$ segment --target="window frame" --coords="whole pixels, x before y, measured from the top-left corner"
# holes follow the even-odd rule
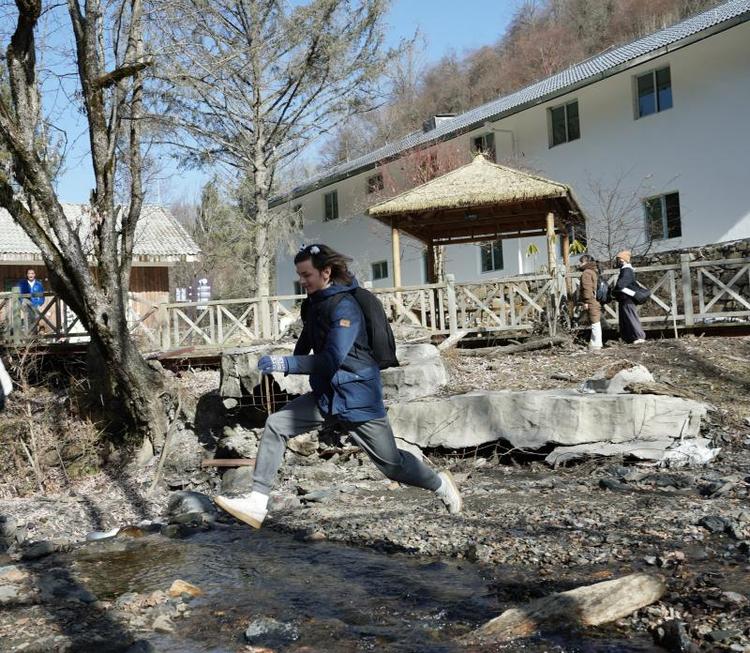
[[[503,239],[495,239],[497,240],[479,243],[479,266],[480,274],[487,274],[504,270],[504,262]],[[490,248],[490,256],[492,264],[492,268],[486,269],[484,267],[485,251],[486,248]],[[495,252],[499,250],[500,256],[500,264],[498,268],[495,258]]]
[[[339,218],[338,196],[337,189],[324,193],[323,198],[324,209],[323,220],[325,222],[336,220]],[[329,197],[332,198],[331,205],[332,213],[329,217]]]
[[[578,99],[576,98],[554,106],[547,107],[548,139],[548,145],[550,149],[581,139],[580,112],[580,107]],[[563,109],[563,125],[565,129],[565,139],[555,143],[555,133],[554,112]],[[575,105],[575,112],[577,135],[572,138],[570,137],[571,119],[569,115],[569,107]]]
[[[644,213],[645,228],[647,236],[653,241],[661,241],[670,240],[682,237],[683,233],[682,226],[682,212],[679,191],[672,191],[644,198],[642,202]],[[674,235],[670,235],[670,219],[668,215],[667,198],[676,196],[676,203],[677,201],[679,233]],[[649,213],[649,203],[653,202],[659,200],[659,204],[661,227],[661,236],[655,236],[652,227],[652,219]]]
[[[367,178],[366,185],[366,191],[368,195],[384,190],[384,181],[382,173],[377,173]]]
[[[372,281],[377,281],[389,278],[388,277],[388,259],[377,261],[371,263],[371,275]],[[382,271],[384,271],[384,274],[376,275],[377,266],[382,266]]]
[[[657,67],[644,71],[633,76],[633,107],[635,120],[638,120],[667,111],[674,107],[673,87],[671,75],[671,64]],[[641,99],[639,87],[640,80],[650,76],[651,82],[655,109],[647,113],[641,113]],[[658,74],[666,70],[668,72],[669,78],[669,106],[661,108],[658,79]]]
[[[471,151],[473,156],[479,153],[485,154],[489,153],[491,156],[488,157],[491,162],[496,162],[496,154],[494,132],[492,131],[488,131],[476,136],[472,137],[471,144]],[[490,142],[488,147],[487,145],[487,138]]]

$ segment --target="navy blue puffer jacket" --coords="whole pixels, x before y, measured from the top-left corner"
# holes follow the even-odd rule
[[[294,350],[294,355],[287,358],[288,374],[309,374],[311,386],[321,412],[328,416],[337,416],[344,421],[359,422],[385,417],[379,366],[372,355],[368,342],[364,317],[361,308],[350,292],[359,285],[354,279],[351,285],[334,284],[309,296],[310,304],[303,331]],[[345,295],[332,305],[331,299],[338,294]]]

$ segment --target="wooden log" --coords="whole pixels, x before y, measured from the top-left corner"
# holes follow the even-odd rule
[[[522,607],[507,610],[464,638],[464,643],[489,642],[504,642],[533,635],[539,629],[582,626],[594,626],[617,620],[659,600],[666,590],[664,580],[658,576],[641,573],[636,573],[621,578],[581,587],[565,592],[553,594]]]
[[[457,350],[462,356],[473,357],[499,357],[505,355],[537,350],[567,343],[570,340],[566,337],[557,336],[553,337],[544,338],[513,345],[494,347],[487,347],[471,349],[461,349]]]
[[[251,458],[246,459],[242,458],[235,459],[206,459],[202,460],[201,465],[203,467],[230,467],[253,466],[255,463],[255,459]]]

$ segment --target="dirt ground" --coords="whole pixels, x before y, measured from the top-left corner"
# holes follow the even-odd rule
[[[611,626],[619,637],[649,632],[665,651],[750,651],[750,337],[684,337],[679,340],[653,340],[642,346],[611,345],[596,354],[576,345],[497,358],[472,358],[453,351],[445,355],[451,374],[451,390],[575,388],[595,370],[612,361],[624,359],[644,364],[660,383],[711,405],[702,433],[723,451],[706,469],[666,469],[614,459],[596,459],[554,470],[532,456],[508,456],[490,448],[456,455],[432,451],[429,462],[452,470],[464,494],[465,511],[450,517],[430,494],[384,481],[362,455],[329,457],[325,460],[288,454],[266,527],[313,540],[328,540],[390,552],[457,558],[485,566],[500,604],[510,607],[550,593],[637,571],[662,574],[669,589],[662,600]],[[111,467],[96,475],[72,481],[58,494],[17,496],[18,483],[0,482],[0,515],[14,516],[23,526],[28,540],[80,540],[90,530],[101,530],[162,516],[168,492],[146,496],[148,476],[127,476]],[[211,371],[183,372],[182,385],[205,397],[217,392],[218,373]],[[217,480],[201,478],[194,488],[209,492]],[[681,623],[682,641],[665,623]]]

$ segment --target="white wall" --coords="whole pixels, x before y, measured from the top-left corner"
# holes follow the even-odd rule
[[[750,120],[750,23],[743,24],[561,97],[492,124],[495,129],[514,131],[516,150],[514,157],[509,134],[499,131],[494,135],[498,162],[509,161],[571,186],[589,221],[589,231],[596,227],[597,204],[590,189],[592,182],[609,188],[619,181],[623,194],[637,192],[642,198],[668,192],[679,191],[683,237],[655,242],[658,249],[672,249],[750,237]],[[388,259],[389,278],[374,285],[393,285],[389,229],[362,213],[373,197],[365,193],[367,178],[376,172],[369,171],[293,201],[303,205],[306,242],[324,242],[353,257],[360,281],[370,279],[370,263]],[[635,120],[634,116],[633,77],[666,64],[671,68],[673,108]],[[581,139],[550,148],[548,144],[547,108],[578,99]],[[448,246],[446,268],[460,280],[472,280],[500,273],[481,274],[478,245]],[[424,282],[421,244],[402,236],[402,277],[404,284]],[[340,220],[323,223],[323,195],[334,188],[338,189]],[[281,254],[278,269],[278,292],[290,292],[295,277],[289,257]],[[519,273],[518,240],[505,240],[503,245],[505,275]],[[522,253],[533,239],[541,251],[535,260],[521,255],[525,273],[546,264],[544,238],[521,239]],[[480,129],[453,140],[469,156],[471,139],[488,129]],[[399,162],[390,165],[396,177]]]

